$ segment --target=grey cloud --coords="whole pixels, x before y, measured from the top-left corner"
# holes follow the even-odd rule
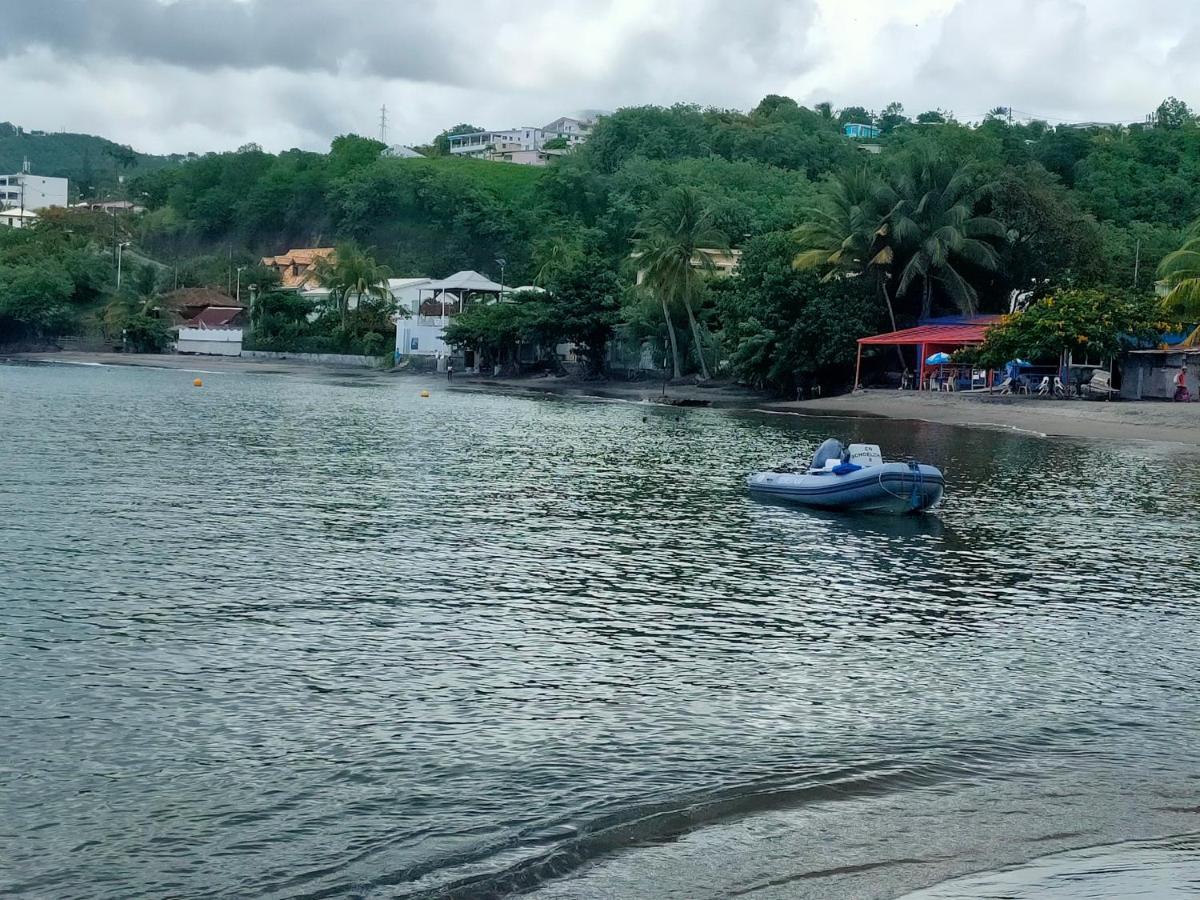
[[[715,105],[756,102],[766,92],[784,92],[787,82],[810,70],[818,61],[808,42],[816,19],[816,4],[810,0],[747,0],[733,5],[717,0],[697,0],[690,5],[687,17],[650,27],[629,37],[612,63],[605,83],[616,90],[625,85],[642,93],[639,102],[655,102],[667,87],[675,90],[675,99]]]
[[[196,71],[278,69],[299,73],[330,73],[492,89],[511,87],[519,67],[539,64],[537,56],[557,49],[526,38],[551,12],[564,32],[561,41],[584,48],[596,30],[614,29],[627,39],[600,70],[587,73],[598,85],[645,86],[647,78],[663,79],[665,70],[682,85],[707,84],[724,72],[740,78],[770,69],[784,77],[804,69],[808,62],[803,50],[804,33],[814,20],[814,0],[747,0],[737,5],[711,0],[680,4],[679,15],[645,18],[645,22],[623,23],[620,5],[602,0],[558,0],[552,8],[521,6],[499,0],[442,0],[438,2],[367,0],[191,0],[44,0],[22,3],[7,15],[0,31],[0,59],[42,49],[73,58],[169,64]],[[517,35],[515,51],[499,37],[504,28]],[[560,53],[569,69],[571,53]]]
[[[379,2],[375,0],[342,0],[335,4],[318,0],[185,0],[168,4],[153,0],[42,0],[18,3],[18,8],[7,13],[0,34],[0,57],[15,56],[32,49],[45,48],[57,54],[175,65],[195,70],[277,68],[297,72],[364,72],[384,77],[440,83],[463,81],[463,72],[479,72],[477,49],[461,38],[468,27],[453,4]]]

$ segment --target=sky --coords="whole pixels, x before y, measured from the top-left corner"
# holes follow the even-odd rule
[[[807,105],[821,101],[879,109],[897,99],[911,115],[936,107],[973,121],[997,105],[1050,121],[1137,121],[1172,94],[1200,107],[1200,3],[1190,0],[781,0],[556,0],[552,3],[473,0],[10,0],[0,25],[0,117],[29,129],[87,131],[155,153],[226,150],[254,141],[267,149],[325,149],[335,135],[351,132],[378,137],[381,106],[387,104],[388,143],[423,144],[444,128],[463,121],[494,129],[539,124],[584,110],[682,102],[750,110],[766,93],[786,94]]]

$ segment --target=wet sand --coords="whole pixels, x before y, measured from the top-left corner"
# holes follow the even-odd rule
[[[1200,447],[1200,403],[1143,402],[1059,400],[979,394],[945,394],[880,390],[806,401],[763,404],[763,408],[775,412],[814,416],[884,417],[925,421],[948,425],[997,428],[1046,436],[1179,443]]]
[[[1200,447],[1200,403],[1059,400],[979,394],[943,394],[889,390],[869,391],[805,401],[779,401],[746,387],[715,382],[706,385],[670,384],[665,396],[672,400],[698,403],[717,408],[755,408],[774,413],[819,417],[879,417],[925,421],[956,426],[1004,429],[1045,436],[1188,444]],[[570,396],[588,396],[635,401],[662,402],[662,382],[582,382],[568,378],[544,378],[496,379],[463,377],[459,386]]]

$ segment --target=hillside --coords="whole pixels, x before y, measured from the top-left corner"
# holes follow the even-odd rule
[[[68,178],[71,182],[72,200],[102,196],[115,191],[120,175],[128,177],[152,172],[182,160],[182,156],[158,156],[136,152],[130,148],[98,136],[76,133],[28,132],[10,122],[0,122],[0,173],[19,172],[24,160],[28,159],[35,174]]]

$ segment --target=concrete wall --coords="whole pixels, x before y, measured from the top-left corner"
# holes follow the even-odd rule
[[[175,347],[177,352],[187,354],[230,356],[239,356],[242,352],[243,328],[198,328],[180,327]]]
[[[1131,353],[1122,362],[1122,383],[1120,395],[1123,399],[1137,400],[1146,399],[1171,400],[1174,395],[1174,378],[1186,360],[1188,375],[1187,384],[1194,399],[1198,395],[1200,381],[1200,352],[1190,352],[1186,354],[1179,352],[1154,352],[1150,353]]]
[[[277,361],[285,361],[321,365],[361,368],[374,368],[378,363],[378,359],[374,357],[342,354],[317,354],[243,350],[239,355],[244,358]]]
[[[241,353],[241,345],[227,342],[192,340],[176,342],[176,352],[183,354],[223,356],[238,357]]]
[[[68,202],[68,179],[19,173],[14,175],[0,176],[0,209],[7,206],[22,207],[27,210],[42,210],[53,206],[66,207]]]
[[[396,353],[398,357],[411,355],[435,357],[447,355],[450,351],[442,339],[443,328],[441,324],[421,324],[417,319],[425,317],[399,318],[396,324]],[[412,345],[415,339],[417,345],[415,350]]]

